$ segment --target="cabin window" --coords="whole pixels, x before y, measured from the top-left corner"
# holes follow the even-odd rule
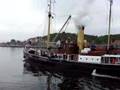
[[[105,57],[105,63],[108,63],[108,59],[109,58]]]
[[[71,60],[74,60],[74,56],[72,54],[70,57]]]
[[[113,57],[112,60],[112,64],[114,64],[119,61],[118,60],[116,57]]]
[[[71,56],[69,54],[68,58],[71,60]]]
[[[74,60],[72,58],[72,55],[70,55],[69,58],[70,60]]]
[[[67,55],[63,55],[63,58],[66,59],[67,59]]]
[[[102,56],[101,61],[101,63],[104,63],[104,58]]]
[[[112,60],[110,56],[108,59],[108,63],[111,63]]]
[[[104,62],[105,64],[105,58],[103,57],[101,59],[103,64]]]
[[[57,58],[57,55],[55,55],[55,58]]]
[[[63,57],[59,56],[59,59]]]
[[[114,58],[110,58],[110,62],[111,64]]]
[[[118,63],[119,62],[119,58],[116,58],[116,62]]]
[[[118,62],[120,62],[120,58],[118,58]]]

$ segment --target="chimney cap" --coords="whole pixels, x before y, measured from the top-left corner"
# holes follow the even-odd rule
[[[83,31],[85,27],[84,26],[83,24],[81,27],[81,28]]]
[[[85,26],[83,25],[77,25],[77,27],[80,31],[80,29],[84,30]]]

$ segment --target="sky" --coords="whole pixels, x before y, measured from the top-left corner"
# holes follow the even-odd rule
[[[0,42],[4,42],[9,41],[12,39],[21,40],[26,40],[29,38],[37,36],[41,36],[46,35],[47,31],[47,10],[47,1],[50,1],[48,0],[0,0]],[[57,0],[53,0],[54,4],[52,6],[53,20],[52,25],[52,29],[51,33],[58,32],[70,14],[71,16],[72,14],[72,18],[66,30],[66,32],[76,33],[78,30],[76,27],[76,25],[84,25],[85,27],[85,33],[87,34],[94,35],[98,35],[98,36],[107,34],[108,24],[109,4],[109,0]],[[114,34],[120,34],[120,0],[113,0],[112,11],[111,33]]]

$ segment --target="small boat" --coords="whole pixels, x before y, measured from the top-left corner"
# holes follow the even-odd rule
[[[51,0],[50,1],[49,5],[48,19],[49,23],[48,24],[48,37],[47,48],[45,49],[37,48],[25,47],[24,52],[24,58],[28,61],[37,65],[39,65],[40,68],[43,68],[42,65],[48,70],[49,70],[61,73],[72,74],[76,73],[79,74],[87,74],[91,75],[94,70],[95,70],[100,73],[107,74],[105,75],[110,74],[114,76],[116,76],[114,75],[120,76],[120,49],[118,48],[114,48],[111,46],[110,45],[110,33],[109,33],[108,38],[108,46],[100,49],[99,47],[94,46],[90,47],[86,47],[85,44],[84,35],[84,31],[85,27],[84,26],[80,26],[79,29],[80,29],[78,33],[77,40],[75,43],[69,41],[59,42],[58,43],[57,48],[50,48],[49,40],[50,36],[50,21],[52,17],[51,12]],[[111,16],[110,14],[109,23],[109,32],[110,32],[110,22]],[[67,19],[67,20],[64,25],[67,23],[71,16]],[[112,0],[111,0],[110,4],[110,8],[112,5]],[[110,13],[111,15],[111,11],[110,9]]]

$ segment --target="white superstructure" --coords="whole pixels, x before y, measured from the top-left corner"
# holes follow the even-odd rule
[[[101,63],[101,56],[89,56],[83,55],[79,55],[78,58],[78,62],[90,63],[94,63],[99,64]]]

